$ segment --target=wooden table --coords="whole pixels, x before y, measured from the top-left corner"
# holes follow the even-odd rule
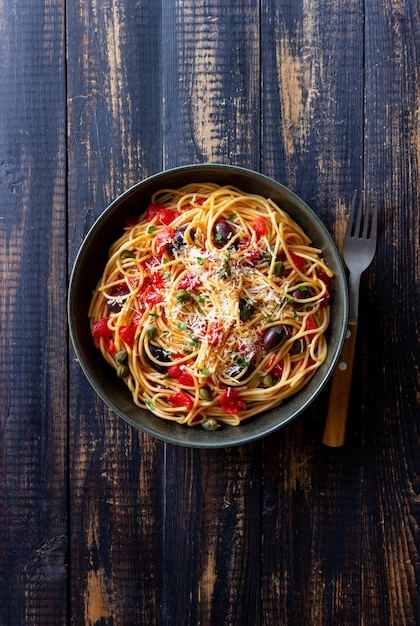
[[[420,624],[419,562],[420,520],[419,370],[420,0],[311,1],[273,0],[155,2],[151,0],[4,0],[0,4],[0,289],[0,431],[0,624],[5,625],[235,625],[396,626]],[[134,430],[105,407],[85,380],[69,343],[66,315],[67,279],[77,251],[91,224],[117,195],[136,182],[165,168],[195,162],[231,163],[258,170],[289,186],[315,210],[340,245],[353,189],[365,189],[378,197],[380,212],[379,243],[375,260],[363,279],[356,367],[345,448],[332,449],[321,445],[328,390],[298,419],[272,436],[249,445],[215,451],[187,449],[166,444]]]

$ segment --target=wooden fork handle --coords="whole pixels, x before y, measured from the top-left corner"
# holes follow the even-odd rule
[[[323,437],[323,443],[328,446],[333,447],[339,447],[344,445],[345,438],[348,408],[351,387],[353,366],[356,343],[357,331],[357,322],[349,322],[346,337],[338,364],[335,369],[332,379],[328,409]]]

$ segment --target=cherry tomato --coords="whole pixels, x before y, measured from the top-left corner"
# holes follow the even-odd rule
[[[323,281],[328,291],[332,290],[331,289],[331,280],[330,278],[323,269],[317,269],[316,273],[319,280]]]
[[[315,318],[311,315],[309,315],[306,320],[305,330],[318,330],[318,326],[315,320]],[[310,338],[316,335],[316,332],[312,333],[308,333],[308,338]]]
[[[119,330],[119,335],[127,345],[131,348],[133,347],[136,333],[136,324],[132,324],[128,326],[121,326]]]
[[[176,394],[166,397],[166,400],[174,407],[184,408],[188,411],[192,409],[194,403],[192,397],[182,391],[178,391]]]
[[[139,299],[149,304],[155,304],[159,303],[163,301],[163,297],[161,293],[157,290],[153,284],[149,284],[139,295]]]
[[[159,289],[164,287],[165,285],[165,281],[161,273],[156,271],[154,272],[150,272],[150,279],[152,283],[155,287]]]
[[[173,229],[169,226],[164,227],[156,236],[156,250],[158,254],[159,254],[165,251],[167,247],[167,244],[171,242],[173,238],[174,234]]]
[[[153,203],[148,206],[145,217],[146,221],[151,221],[155,218],[158,223],[165,225],[169,225],[179,214],[175,211],[167,208],[157,203]]]
[[[194,380],[191,374],[190,374],[184,370],[182,365],[178,364],[167,367],[167,375],[178,380],[181,384],[186,386],[193,387],[194,385]]]
[[[178,364],[174,364],[176,365],[172,365],[167,368],[167,375],[173,378],[177,379],[180,375],[182,370],[181,371],[181,366]]]
[[[272,375],[277,378],[280,379],[282,375],[284,367],[284,365],[283,361],[278,362],[273,368],[271,372]]]
[[[292,262],[292,263],[298,271],[302,272],[303,271],[304,263],[304,259],[296,254],[292,251],[290,251],[290,255]]]
[[[110,354],[114,354],[116,351],[115,341],[114,341],[113,337],[110,337],[107,342],[107,350]]]
[[[93,337],[96,338],[104,337],[108,337],[112,335],[112,331],[109,329],[108,325],[109,317],[99,318],[92,326],[91,331]]]
[[[260,238],[265,235],[266,235],[267,231],[267,229],[265,221],[263,217],[259,216],[253,221],[253,228],[256,233],[258,238]]]
[[[208,341],[209,345],[213,347],[218,345],[220,339],[221,331],[220,327],[220,323],[216,320],[217,321],[210,322],[207,329]]]
[[[307,363],[307,367],[310,367],[316,363],[313,359],[309,358]],[[312,375],[314,372],[314,370],[309,370],[311,371],[306,372],[305,377],[307,377],[312,376]]]
[[[220,400],[221,407],[224,412],[230,414],[237,414],[243,407],[243,402],[239,399],[239,395],[238,391],[230,387],[228,387],[222,392]]]

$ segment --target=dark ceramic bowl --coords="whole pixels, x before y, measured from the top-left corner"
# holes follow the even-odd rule
[[[322,222],[304,202],[288,189],[277,182],[261,174],[234,166],[208,164],[179,167],[152,176],[135,185],[110,204],[90,230],[81,247],[74,266],[69,286],[68,315],[71,336],[75,352],[82,369],[95,391],[110,408],[135,428],[170,443],[196,448],[217,448],[238,445],[257,440],[279,429],[305,410],[324,387],[332,372],[339,356],[345,336],[348,307],[346,279],[340,257],[332,239]],[[121,235],[125,216],[145,210],[153,193],[162,188],[179,188],[188,183],[205,181],[233,185],[245,192],[254,193],[271,198],[297,222],[311,238],[315,246],[322,249],[325,261],[334,273],[331,319],[328,335],[328,355],[326,360],[306,386],[279,406],[246,421],[238,427],[225,426],[215,431],[208,432],[200,427],[189,427],[164,420],[145,410],[140,409],[133,403],[130,391],[94,347],[89,327],[88,310],[93,291],[101,275],[106,262],[109,246]]]

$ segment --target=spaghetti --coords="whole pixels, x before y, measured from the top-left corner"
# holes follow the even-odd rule
[[[123,235],[112,245],[102,277],[94,293],[89,313],[95,345],[131,391],[135,403],[162,418],[193,426],[199,424],[208,429],[216,429],[223,423],[238,425],[243,420],[274,407],[303,387],[326,358],[327,346],[325,335],[330,316],[329,297],[331,272],[322,259],[322,251],[311,246],[310,239],[294,221],[270,199],[242,192],[234,187],[205,183],[188,185],[176,190],[162,190],[154,194],[144,216],[127,218]]]

